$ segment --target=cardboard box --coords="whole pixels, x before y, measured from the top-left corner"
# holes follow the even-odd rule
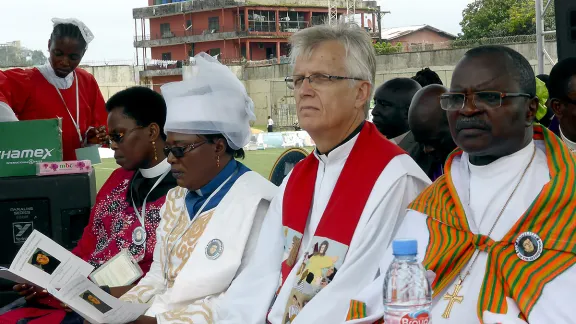
[[[77,161],[48,162],[36,163],[36,175],[41,176],[59,175],[66,174],[71,174],[90,173],[92,169],[91,160],[79,160]]]
[[[35,120],[15,122],[4,122],[0,123],[0,177],[29,176],[36,175],[36,164],[43,162],[51,162],[62,161],[63,157],[62,149],[61,126],[61,119],[48,119],[46,120]]]

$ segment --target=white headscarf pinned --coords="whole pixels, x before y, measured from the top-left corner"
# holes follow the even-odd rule
[[[167,103],[167,116],[165,126],[165,131],[186,134],[196,134],[200,135],[213,134],[222,134],[232,149],[237,150],[248,144],[251,134],[250,121],[255,119],[253,101],[248,95],[243,84],[228,68],[206,53],[199,53],[194,58],[194,74],[186,81],[169,83],[162,86],[161,91]]]
[[[69,18],[65,19],[59,18],[53,18],[52,21],[54,23],[54,27],[61,24],[72,24],[78,27],[83,37],[87,44],[88,44],[94,39],[94,35],[93,34],[87,26],[81,21],[75,18]]]

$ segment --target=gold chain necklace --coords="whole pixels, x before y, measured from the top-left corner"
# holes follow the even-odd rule
[[[448,292],[443,296],[443,300],[449,300],[448,304],[445,310],[442,315],[443,318],[448,319],[453,307],[456,302],[460,304],[464,301],[464,296],[458,296],[459,291],[462,289],[462,285],[465,279],[469,276],[471,269],[477,260],[480,253],[476,249],[474,257],[472,261],[468,267],[467,271],[463,277],[461,271],[459,275],[459,280],[455,286],[452,294],[448,293]],[[530,160],[523,172],[520,179],[498,215],[490,230],[487,235],[489,238],[491,234],[503,213],[505,209],[511,200],[514,195],[532,163],[535,157],[536,153],[536,146],[534,143],[534,149]]]

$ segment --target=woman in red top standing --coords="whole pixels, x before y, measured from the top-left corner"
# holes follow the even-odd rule
[[[5,71],[0,71],[0,121],[62,118],[63,160],[76,160],[75,150],[92,144],[100,144],[99,137],[105,137],[106,114],[105,103],[96,81],[92,75],[81,69],[76,69],[84,55],[88,45],[94,37],[90,30],[80,21],[76,19],[58,19],[54,18],[54,28],[48,43],[50,55],[47,63],[41,67],[30,69],[12,69]]]

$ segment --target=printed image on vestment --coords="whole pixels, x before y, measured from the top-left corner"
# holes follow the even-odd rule
[[[301,244],[302,234],[289,228],[285,226],[283,230],[284,232],[285,243],[284,244],[284,253],[283,257],[282,262],[286,261],[287,265],[291,267],[294,266],[298,256],[298,252]]]
[[[284,323],[291,323],[297,315],[312,298],[332,281],[336,275],[338,270],[343,263],[346,254],[348,249],[348,246],[324,237],[314,237],[312,244],[310,249],[304,253],[302,263],[296,265],[297,269],[296,275],[296,279],[286,306],[285,317]]]

